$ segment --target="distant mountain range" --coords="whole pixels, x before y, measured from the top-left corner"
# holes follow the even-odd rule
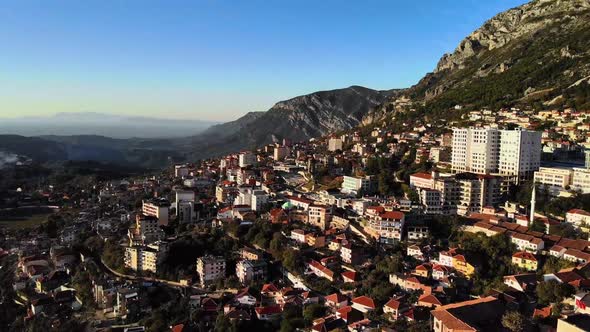
[[[80,112],[78,113],[59,113],[53,116],[43,117],[26,117],[6,119],[0,119],[0,133],[27,136],[54,135],[66,136],[71,135],[97,135],[118,138],[162,138],[191,136],[199,133],[218,122],[191,120],[179,120],[132,116],[123,116],[91,112]]]
[[[582,110],[590,110],[590,0],[536,0],[497,15],[461,41],[455,51],[442,57],[433,72],[428,74],[415,85],[407,89],[379,91],[357,86],[334,90],[316,92],[277,103],[266,112],[252,112],[234,121],[210,126],[201,122],[194,122],[140,118],[118,118],[114,120],[127,129],[127,137],[170,137],[166,139],[138,139],[116,140],[91,136],[22,138],[21,148],[42,158],[66,159],[109,158],[131,163],[143,163],[156,167],[184,157],[194,160],[257,147],[286,138],[296,141],[322,136],[337,131],[351,129],[361,125],[379,125],[385,120],[402,119],[407,122],[457,119],[470,110],[485,107],[495,110],[501,107],[516,106],[541,108],[572,107]],[[57,115],[54,120],[88,126],[104,125],[102,114]],[[0,151],[25,155],[16,143],[19,139],[13,136],[8,140],[0,136]],[[27,123],[28,136],[38,136],[50,129],[36,126],[30,118]],[[8,124],[1,122],[0,132],[7,132]],[[104,133],[104,136],[119,137],[123,136]],[[463,106],[454,110],[455,105]]]
[[[251,112],[234,121],[213,125],[197,134],[194,130],[191,135],[179,135],[181,124],[188,128],[190,124],[180,123],[175,120],[159,120],[148,118],[128,118],[92,113],[59,114],[51,118],[52,122],[47,122],[47,117],[41,120],[37,118],[29,119],[24,124],[35,124],[42,127],[36,133],[35,137],[27,137],[15,135],[0,135],[0,151],[27,156],[40,162],[53,162],[65,160],[93,160],[123,164],[136,164],[146,167],[160,167],[183,158],[194,159],[201,159],[269,143],[285,138],[293,140],[302,140],[325,135],[334,131],[349,129],[358,125],[365,114],[395,94],[395,90],[387,91],[379,91],[357,86],[347,88],[317,92],[277,103],[266,112]],[[83,126],[87,132],[94,132],[88,128],[103,128],[102,130],[119,130],[133,126],[136,138],[120,139],[97,135],[42,135],[43,131],[55,133],[51,126],[44,127],[46,123],[61,123],[68,128],[77,125]],[[162,138],[141,138],[140,131],[162,132]],[[26,129],[32,132],[36,129],[32,126]],[[170,137],[169,131],[180,137]],[[0,124],[0,133],[6,131]]]

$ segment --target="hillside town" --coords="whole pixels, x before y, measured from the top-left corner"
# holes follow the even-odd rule
[[[515,109],[495,111],[484,110],[468,113],[459,121],[447,124],[448,131],[425,123],[406,124],[407,130],[396,133],[385,126],[369,126],[303,142],[283,141],[257,149],[187,164],[177,164],[160,173],[87,183],[56,183],[40,188],[32,184],[17,188],[4,198],[2,206],[42,206],[51,209],[47,222],[28,229],[2,228],[2,300],[16,303],[3,319],[2,330],[68,329],[78,331],[228,331],[233,330],[328,331],[582,331],[590,329],[590,195],[590,117],[570,109],[538,112]]]

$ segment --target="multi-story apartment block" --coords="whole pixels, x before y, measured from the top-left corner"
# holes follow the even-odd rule
[[[183,178],[188,176],[189,174],[189,169],[188,165],[184,164],[182,165],[175,165],[175,171],[174,169],[175,175],[175,177],[179,178]]]
[[[145,246],[134,246],[126,247],[124,259],[125,266],[135,271],[146,271],[154,273],[157,273],[157,268],[165,256],[167,249],[167,243],[159,241]]]
[[[580,209],[571,209],[573,210],[569,210],[566,214],[566,221],[576,226],[577,227],[583,227],[581,226],[588,227],[589,224],[590,226],[590,213],[584,210]]]
[[[142,245],[158,240],[163,236],[163,232],[161,228],[157,217],[153,216],[148,216],[141,214],[136,215],[136,220],[135,225],[129,228],[128,232],[128,236],[130,241],[130,246],[138,245]]]
[[[196,268],[198,276],[199,274],[200,282],[201,286],[206,286],[210,284],[216,280],[225,277],[225,273],[226,265],[225,259],[222,257],[210,256],[209,254],[208,256],[204,256],[197,259]]]
[[[332,210],[331,206],[322,205],[318,205],[314,204],[309,206],[308,213],[308,223],[312,225],[316,226],[325,231],[329,226],[330,222],[332,218]]]
[[[232,202],[237,194],[238,190],[235,186],[235,183],[228,181],[223,181],[225,182],[221,183],[216,186],[215,195],[217,202],[221,203],[225,203]]]
[[[497,177],[488,175],[478,175],[470,173],[455,174],[455,180],[457,181],[459,190],[457,209],[457,213],[463,215],[468,215],[471,213],[479,213],[484,207],[498,204],[500,197],[500,191],[501,179]]]
[[[239,167],[245,167],[249,166],[254,165],[257,163],[257,158],[255,154],[249,151],[244,151],[246,152],[241,152],[238,156],[238,163]]]
[[[485,206],[493,206],[499,203],[501,197],[500,192],[501,178],[495,176],[470,173],[461,173],[450,176],[439,177],[435,172],[429,179],[424,178],[430,174],[418,173],[411,176],[414,180],[413,184],[414,188],[419,188],[420,203],[423,207],[423,212],[429,214],[456,214],[467,215],[471,213],[479,213]]]
[[[397,241],[401,241],[402,237],[405,220],[405,214],[399,211],[386,211],[383,206],[368,207],[365,215],[368,219],[365,227],[365,231],[375,238],[378,241],[382,243],[394,243]]]
[[[370,193],[371,189],[371,185],[372,179],[370,176],[360,177],[348,176],[344,176],[343,179],[342,188],[341,192],[349,194],[357,194],[360,192],[366,193]]]
[[[534,171],[538,170],[540,166],[541,150],[542,152],[541,141],[541,132],[525,130],[502,130],[500,135],[499,160],[498,170],[500,175],[505,176],[514,177],[517,183],[523,180],[532,178]]]
[[[288,147],[284,146],[275,146],[273,153],[273,159],[277,161],[285,159],[290,153],[290,149]]]
[[[175,206],[177,206],[179,202],[184,201],[190,202],[194,202],[195,200],[195,192],[191,190],[176,190],[175,193]]]
[[[158,218],[159,225],[168,225],[169,217],[169,212],[170,202],[165,199],[157,199],[155,198],[150,200],[144,200],[142,203],[142,211],[144,215],[150,216],[154,216]]]
[[[551,194],[556,195],[560,192],[565,190],[571,186],[573,174],[573,170],[566,168],[560,168],[540,167],[538,171],[534,172],[534,182],[539,185],[546,187]]]
[[[452,168],[455,173],[470,172],[480,174],[499,174],[507,179],[506,186],[511,183],[518,183],[523,180],[532,178],[534,171],[539,170],[541,153],[541,132],[518,129],[514,130],[499,130],[495,128],[462,128],[453,130]]]
[[[573,190],[585,194],[590,192],[590,169],[582,168],[573,168],[573,172],[571,188]]]
[[[410,175],[410,188],[433,189],[434,187],[434,182],[435,174],[420,172],[421,173],[417,173]]]
[[[471,172],[481,174],[488,174],[497,172],[500,146],[500,131],[496,128],[462,128],[453,130],[452,157],[452,168],[454,172]]]
[[[540,238],[535,237],[531,235],[517,233],[513,233],[515,234],[510,235],[511,242],[514,243],[519,251],[524,251],[534,253],[540,253],[540,251],[544,249],[544,241]]]
[[[263,258],[263,253],[259,250],[246,247],[245,247],[240,250],[240,257],[245,260],[259,260]]]
[[[333,137],[329,139],[328,144],[328,149],[329,151],[333,151],[342,150],[343,147],[343,143],[341,138]]]
[[[236,177],[235,179],[238,185],[254,185],[256,182],[256,175],[254,171],[252,169],[242,168],[243,169],[238,169],[236,172]]]
[[[265,280],[266,278],[267,265],[266,262],[259,260],[240,260],[236,265],[236,274],[239,280],[244,284],[248,284],[253,281],[258,281]]]
[[[176,211],[177,219],[179,223],[192,223],[194,218],[194,203],[190,201],[181,201],[177,203],[177,207]]]
[[[253,211],[260,211],[268,200],[268,194],[263,190],[250,187],[239,187],[238,190],[237,195],[234,201],[234,205],[246,205],[250,206]]]

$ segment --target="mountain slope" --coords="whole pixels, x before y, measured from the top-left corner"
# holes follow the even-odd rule
[[[191,142],[195,151],[192,157],[197,158],[208,157],[241,150],[247,148],[254,148],[286,138],[295,141],[306,140],[315,137],[323,136],[335,131],[349,129],[359,125],[361,120],[370,110],[386,101],[395,94],[397,90],[379,91],[357,86],[352,86],[347,88],[327,91],[322,91],[297,97],[277,103],[266,112],[251,114],[232,123],[224,124],[212,127],[203,134],[195,137]],[[230,135],[226,134],[222,136],[218,133],[220,128],[230,132],[235,129]]]
[[[206,136],[210,139],[221,139],[231,135],[241,130],[264,115],[266,112],[250,112],[245,115],[233,121],[223,123],[212,126],[203,132],[200,136]]]
[[[540,108],[554,106],[556,100],[562,103],[571,103],[573,98],[564,98],[576,93],[571,87],[576,81],[584,82],[590,77],[590,2],[586,0],[537,0],[499,14],[486,22],[462,41],[452,54],[446,54],[441,58],[433,72],[428,74],[405,93],[414,102],[424,105],[423,112],[433,117],[456,118],[463,112],[447,112],[456,104],[462,105],[464,111],[484,107],[495,109],[506,106],[519,105]],[[381,119],[397,105],[391,100],[366,118],[365,124]],[[587,89],[586,83],[582,83],[582,89]],[[583,103],[575,106],[588,106]]]
[[[116,139],[107,137],[91,135],[69,136],[54,136],[28,137],[16,135],[0,135],[0,156],[14,154],[27,157],[36,162],[45,163],[59,163],[67,161],[95,161],[128,166],[137,166],[147,168],[159,168],[176,161],[184,160],[184,151],[177,151],[170,145],[174,142],[170,140],[142,139]]]

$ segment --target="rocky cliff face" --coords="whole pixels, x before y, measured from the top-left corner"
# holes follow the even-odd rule
[[[385,101],[392,95],[393,91],[378,91],[358,86],[353,86],[348,88],[314,93],[279,102],[272,107],[266,114],[253,124],[253,131],[249,132],[256,141],[266,142],[270,141],[269,130],[272,136],[287,138],[294,140],[302,140],[325,135],[333,132],[352,128],[359,125],[363,117],[371,110]]]
[[[564,100],[561,96],[569,93],[573,84],[586,80],[590,77],[590,0],[537,0],[496,15],[460,42],[453,53],[443,55],[433,72],[427,74],[415,85],[404,91],[403,95],[410,98],[410,102],[399,103],[399,94],[365,116],[362,124],[369,124],[391,119],[399,112],[407,113],[416,108],[423,108],[418,114],[427,114],[435,119],[461,116],[450,110],[456,105],[461,105],[463,111],[486,106],[493,109],[522,103],[550,105],[554,100]]]
[[[468,59],[494,49],[503,47],[512,41],[525,36],[529,36],[549,26],[568,29],[575,25],[588,23],[578,21],[586,19],[584,14],[590,7],[590,1],[584,0],[537,0],[499,14],[488,21],[481,27],[462,40],[458,46],[452,54],[445,54],[440,60],[434,72],[439,72],[449,69],[463,69]]]
[[[202,135],[197,136],[193,142],[194,157],[207,157],[237,151],[248,148],[255,148],[270,143],[277,142],[285,138],[295,141],[305,140],[326,135],[333,132],[352,128],[359,125],[362,119],[369,111],[385,102],[394,94],[396,90],[384,91],[379,91],[357,86],[352,86],[347,88],[327,91],[321,91],[279,102],[267,111],[248,118],[246,122],[238,120],[239,125],[232,123],[216,126]],[[226,128],[223,138],[216,134],[216,139],[212,141],[210,132],[219,132],[219,128]]]

